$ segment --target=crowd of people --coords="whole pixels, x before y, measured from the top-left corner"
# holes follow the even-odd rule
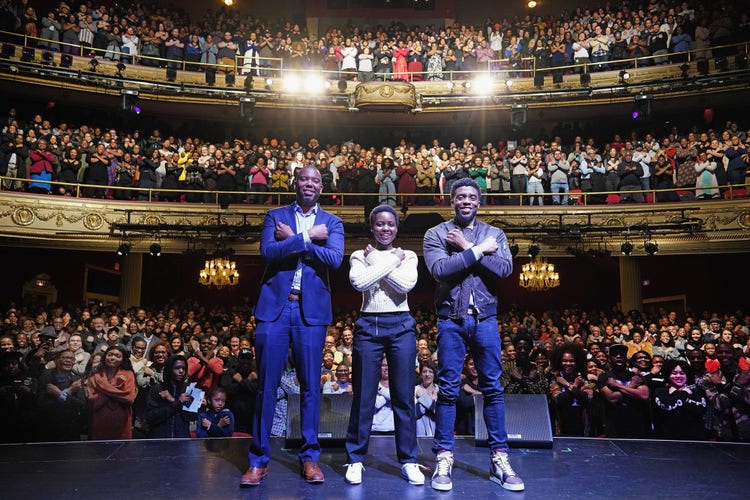
[[[237,70],[250,74],[268,75],[280,68],[318,69],[365,82],[375,77],[408,80],[462,78],[478,70],[506,70],[520,76],[532,68],[552,68],[572,65],[589,64],[588,71],[599,71],[628,65],[620,60],[644,58],[638,65],[660,64],[687,60],[686,51],[695,49],[697,58],[726,57],[737,49],[722,46],[750,40],[749,14],[730,2],[714,3],[646,0],[637,2],[614,2],[601,7],[582,7],[548,16],[532,15],[510,18],[488,18],[476,25],[460,20],[462,11],[457,12],[458,21],[451,26],[411,25],[400,20],[377,26],[334,25],[309,34],[303,19],[266,20],[231,9],[207,10],[201,19],[192,19],[181,9],[167,9],[140,4],[129,5],[105,2],[95,6],[84,3],[72,6],[63,1],[49,12],[38,12],[32,2],[2,0],[0,30],[39,38],[32,43],[46,49],[81,55],[98,55],[109,59],[177,69],[222,71],[233,76]]]
[[[730,120],[720,127],[694,126],[684,129],[675,126],[663,135],[630,133],[600,139],[553,129],[551,137],[530,137],[477,144],[467,137],[446,144],[437,139],[421,144],[403,138],[396,144],[365,145],[350,140],[322,145],[315,137],[299,140],[264,137],[254,142],[246,138],[218,141],[197,137],[175,137],[154,128],[150,134],[91,124],[53,123],[41,114],[24,117],[11,107],[0,131],[0,173],[3,189],[66,196],[176,202],[282,204],[292,199],[292,184],[301,166],[312,165],[320,171],[323,184],[322,204],[364,204],[368,212],[376,205],[443,205],[454,182],[467,176],[479,182],[484,204],[565,205],[581,201],[583,192],[586,204],[651,201],[649,190],[656,190],[656,202],[720,198],[730,189],[744,189],[750,158],[750,129]]]
[[[250,309],[207,308],[187,302],[159,308],[53,307],[38,311],[15,304],[4,311],[0,339],[0,405],[7,420],[0,432],[1,442],[19,442],[146,437],[230,436],[250,434],[258,383],[254,352],[256,321]],[[567,309],[535,313],[517,310],[500,311],[497,320],[503,347],[503,388],[507,394],[547,394],[555,435],[746,441],[750,438],[750,345],[749,341],[750,314],[661,311],[655,316],[632,312]],[[435,424],[437,344],[437,318],[433,309],[415,304],[411,314],[416,323],[417,339],[411,382],[418,411],[418,436],[433,435]],[[320,392],[334,394],[352,391],[353,326],[361,314],[357,311],[337,311],[327,331],[320,363]],[[455,429],[460,436],[474,434],[473,394],[479,394],[477,372],[471,355],[464,358]],[[375,433],[393,433],[394,423],[388,380],[388,364],[384,360],[377,388],[373,426]],[[279,389],[280,404],[275,410],[273,435],[285,435],[285,397],[299,393],[299,382],[290,358]],[[194,413],[184,409],[192,396],[186,388],[193,383],[206,394]]]

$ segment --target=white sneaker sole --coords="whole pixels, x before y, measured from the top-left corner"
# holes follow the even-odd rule
[[[437,483],[434,481],[431,482],[431,487],[436,490],[441,491],[448,491],[452,490],[452,483],[445,484],[443,483]]]
[[[354,481],[347,478],[345,478],[345,482],[351,485],[356,485],[361,484],[362,480],[361,479],[357,480],[354,480]]]
[[[413,481],[409,479],[407,475],[403,474],[402,473],[401,477],[409,482],[409,484],[419,486],[424,485],[425,481],[424,479],[419,480],[417,481]]]
[[[524,484],[511,484],[506,482],[504,483],[498,478],[491,474],[490,480],[498,484],[503,488],[509,491],[522,491],[526,488]]]

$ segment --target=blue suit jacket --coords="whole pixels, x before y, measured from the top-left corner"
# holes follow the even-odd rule
[[[342,222],[338,217],[326,212],[319,207],[314,224],[326,224],[328,231],[328,239],[324,242],[311,242],[306,250],[302,233],[297,234],[294,204],[270,210],[265,217],[261,234],[260,251],[267,265],[263,278],[254,317],[262,321],[273,321],[279,318],[290,292],[298,261],[302,261],[302,271],[301,286],[302,291],[301,306],[303,318],[308,325],[329,325],[332,321],[332,312],[329,279],[328,274],[329,269],[337,269],[342,263],[344,251],[344,235]],[[295,235],[282,241],[275,240],[274,232],[278,220],[290,226]]]

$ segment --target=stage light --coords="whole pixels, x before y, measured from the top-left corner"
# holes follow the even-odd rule
[[[128,112],[132,112],[139,115],[142,109],[138,106],[139,92],[138,90],[131,89],[127,89],[123,88],[121,91],[121,110]]]
[[[689,76],[689,71],[690,67],[687,63],[683,63],[683,64],[679,66],[679,68],[681,72],[681,77],[684,78],[688,78]]]
[[[509,247],[509,249],[512,256],[513,257],[515,257],[519,252],[519,248],[518,244],[514,243]]]
[[[149,248],[149,252],[151,256],[156,257],[160,256],[161,254],[162,248],[160,244],[158,243],[152,243]]]
[[[725,57],[719,57],[715,59],[715,66],[717,71],[728,71],[729,67],[729,62],[727,58]]]
[[[506,87],[509,89],[510,89],[513,87],[514,83],[515,82],[511,79],[507,79],[505,82]]]
[[[63,68],[70,68],[72,65],[73,59],[72,55],[68,54],[62,54],[61,57],[60,67]]]
[[[632,118],[635,119],[650,117],[652,113],[652,108],[651,104],[652,96],[648,94],[640,94],[635,96],[634,100],[634,104],[632,114]]]
[[[644,248],[647,254],[649,255],[653,255],[657,254],[659,249],[658,245],[659,244],[654,241],[648,241],[644,243]]]
[[[31,62],[34,60],[35,56],[35,49],[30,47],[24,47],[22,50],[22,55],[20,60],[23,62]]]
[[[620,70],[619,75],[620,83],[625,84],[629,82],[631,76],[629,72],[626,70]]]
[[[118,62],[116,66],[117,71],[115,75],[117,77],[121,78],[123,77],[123,73],[126,69],[127,68],[125,64],[121,62]]]
[[[537,2],[534,0],[530,0],[527,4],[528,8],[534,9],[537,5]]]
[[[630,256],[633,251],[634,247],[632,243],[628,242],[623,242],[625,243],[622,243],[620,248],[622,254],[628,256],[629,254]]]
[[[0,57],[5,58],[10,58],[15,56],[15,46],[11,44],[7,43],[3,43],[0,52]]]
[[[252,124],[254,120],[255,99],[252,97],[242,97],[239,99],[240,109],[240,114],[241,118],[244,118],[247,122]]]
[[[44,51],[42,55],[42,64],[49,65],[53,65],[54,67],[54,57],[52,53],[48,51]]]
[[[735,69],[742,70],[747,70],[748,68],[748,55],[745,53],[742,53],[735,55]]]
[[[511,128],[515,131],[521,128],[526,125],[527,119],[527,104],[512,104],[511,109],[510,116],[510,120]]]
[[[244,88],[246,92],[250,92],[252,90],[253,86],[253,78],[251,75],[247,75],[244,81]]]
[[[117,255],[122,256],[126,256],[130,253],[131,249],[131,244],[130,244],[126,242],[120,244],[117,250]]]
[[[273,80],[270,78],[266,78],[264,82],[264,85],[267,90],[271,90],[273,84]]]
[[[347,80],[343,78],[338,80],[337,87],[340,92],[344,92],[347,90],[348,86]]]
[[[490,96],[493,92],[493,80],[490,75],[485,73],[477,76],[472,80],[470,88],[472,89],[472,93],[481,96]]]
[[[446,84],[448,90],[452,92],[454,90],[455,86],[454,82],[450,81]]]
[[[293,93],[299,92],[301,88],[301,81],[298,75],[294,74],[288,74],[283,77],[282,82],[282,87],[285,91]]]
[[[463,88],[467,91],[471,89],[472,85],[472,82],[469,80],[465,80],[462,84]]]
[[[529,245],[527,252],[528,256],[532,258],[536,257],[539,254],[540,250],[539,246],[535,243],[533,243]]]

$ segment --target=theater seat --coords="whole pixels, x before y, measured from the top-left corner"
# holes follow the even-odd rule
[[[606,199],[606,203],[609,204],[619,204],[620,200],[620,196],[615,194],[609,194]]]

